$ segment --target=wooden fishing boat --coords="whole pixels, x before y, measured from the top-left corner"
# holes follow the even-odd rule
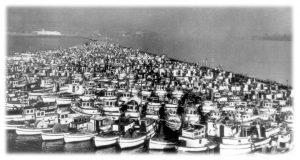
[[[146,116],[147,118],[158,119],[158,113],[159,109],[161,106],[160,102],[157,97],[150,97],[149,99],[150,101],[147,105]]]
[[[91,140],[94,136],[98,134],[98,133],[82,132],[76,132],[74,133],[65,134],[63,135],[64,141],[65,143],[78,142]]]
[[[177,115],[173,116],[168,116],[168,117],[165,124],[166,124],[166,126],[170,128],[170,129],[174,131],[178,131],[180,128],[182,123],[179,116]]]
[[[120,148],[122,149],[135,147],[144,144],[146,140],[151,138],[155,133],[156,123],[153,119],[145,118],[141,120],[139,125],[134,127],[132,131],[128,131],[132,133],[130,133],[126,135],[120,137],[118,143]],[[137,129],[135,128],[138,127]],[[130,136],[127,136],[128,135]]]
[[[110,130],[101,132],[96,136],[94,138],[94,145],[97,147],[102,147],[109,146],[117,144],[119,137],[135,125],[135,122],[131,120],[127,119],[124,119],[124,116],[123,118],[119,118],[119,119],[114,122],[116,123],[111,124],[111,126]]]
[[[94,142],[95,147],[102,147],[109,146],[117,144],[117,142],[119,138],[120,135],[118,134],[107,133],[109,134],[96,135],[93,140]]]
[[[9,130],[16,130],[16,129],[21,127],[25,127],[26,121],[7,121],[6,124],[6,129]]]
[[[63,125],[58,123],[53,126],[52,130],[48,131],[43,131],[41,134],[42,139],[43,141],[56,140],[63,139],[65,134],[70,134],[69,128],[68,125]]]
[[[57,140],[64,139],[64,135],[66,134],[70,134],[69,132],[63,133],[65,132],[54,132],[50,131],[52,132],[42,132],[41,135],[43,141]]]
[[[52,130],[52,127],[49,127],[47,123],[42,122],[38,122],[40,123],[37,123],[33,126],[28,126],[16,128],[16,134],[19,135],[41,135],[43,131],[47,131]]]
[[[149,144],[149,149],[156,150],[172,150],[176,148],[177,142],[173,141],[159,139],[155,137],[154,137],[150,139]]]
[[[220,153],[223,154],[235,154],[248,153],[256,151],[258,149],[260,149],[267,146],[270,142],[271,141],[271,137],[262,137],[261,133],[260,131],[256,132],[258,133],[258,135],[254,135],[256,137],[253,137],[253,133],[252,134],[249,128],[250,127],[241,128],[243,127],[239,126],[238,129],[237,133],[230,137],[224,137],[223,136],[222,141],[220,144]],[[258,126],[257,126],[253,128],[258,128]]]
[[[176,138],[176,135],[178,134],[174,134],[176,131],[175,132],[168,128],[165,123],[166,123],[165,121],[161,121],[160,120],[158,129],[159,128],[156,133],[149,141],[149,143],[148,148],[152,150],[174,150],[178,142]]]
[[[219,145],[215,142],[214,142],[206,137],[205,133],[206,129],[205,125],[197,124],[192,124],[192,126],[182,130],[182,134],[183,135],[179,136],[179,143],[177,147],[178,152],[179,151],[192,152],[202,152],[212,150],[214,149]]]
[[[125,112],[125,116],[128,117],[132,118],[133,119],[138,119],[140,116],[139,108],[141,104],[142,99],[136,96],[135,96],[131,98],[126,102],[127,108]]]

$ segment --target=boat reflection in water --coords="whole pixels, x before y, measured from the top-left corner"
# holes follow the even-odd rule
[[[45,152],[64,152],[64,142],[60,140],[55,140],[57,141],[43,141],[42,144],[42,150]]]
[[[65,152],[78,153],[84,153],[93,152],[94,150],[94,148],[91,142],[89,141],[85,141],[81,142],[67,143],[64,144],[64,150]]]

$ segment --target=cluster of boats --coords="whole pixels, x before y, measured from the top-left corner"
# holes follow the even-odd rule
[[[222,70],[220,67],[213,68],[180,61],[169,58],[165,55],[155,55],[113,43],[94,41],[82,45],[59,50],[39,51],[35,53],[16,53],[11,56],[7,57],[6,127],[10,130],[15,130],[16,134],[22,136],[40,135],[43,141],[62,140],[66,143],[86,141],[92,141],[96,148],[117,146],[121,149],[128,149],[143,146],[150,150],[176,150],[182,152],[219,152],[223,154],[231,153],[272,152],[284,152],[292,148],[293,122],[293,110],[292,103],[293,93],[291,87],[273,82],[265,81]]]

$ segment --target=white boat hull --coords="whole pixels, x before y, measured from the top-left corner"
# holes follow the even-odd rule
[[[172,142],[167,142],[157,141],[150,139],[149,144],[149,149],[160,150],[162,150],[175,149],[176,145],[176,143]]]
[[[62,105],[71,104],[72,100],[70,99],[68,99],[56,98],[56,102],[58,105]]]
[[[6,129],[9,130],[15,130],[20,127],[24,127],[26,125],[6,125]]]
[[[94,145],[97,147],[101,147],[108,146],[116,144],[119,138],[119,136],[107,138],[103,137],[95,136],[93,140],[94,141]]]
[[[76,142],[87,141],[93,138],[96,134],[86,133],[88,134],[65,134],[64,137],[64,142],[67,143]]]
[[[40,129],[25,128],[17,128],[16,130],[16,134],[19,135],[38,135],[42,134],[42,131],[47,131],[52,130],[52,128]]]
[[[129,148],[138,146],[145,143],[146,137],[146,135],[143,136],[138,138],[127,139],[121,138],[119,140],[119,145],[121,149]]]
[[[266,139],[256,142],[252,143],[242,144],[220,144],[220,153],[236,153],[237,151],[237,154],[242,153],[249,153],[258,149],[262,148],[267,145],[268,145],[271,140],[271,138],[266,138]]]
[[[69,134],[67,133],[42,133],[41,136],[43,141],[53,140],[57,140],[62,139],[64,138],[64,134]]]
[[[177,149],[178,151],[189,152],[203,152],[211,150],[216,148],[217,146],[217,144],[213,144],[211,145],[200,147],[190,147],[178,146]]]

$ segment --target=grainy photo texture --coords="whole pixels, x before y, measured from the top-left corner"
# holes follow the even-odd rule
[[[281,154],[293,150],[293,122],[292,41],[292,9],[288,7],[136,7],[88,7],[84,8],[68,7],[17,7],[9,6],[7,10],[6,94],[5,117],[7,148],[7,154],[24,153],[66,153],[89,153],[112,154],[118,153],[145,154],[167,153],[176,154],[215,154],[219,155],[254,154]]]

